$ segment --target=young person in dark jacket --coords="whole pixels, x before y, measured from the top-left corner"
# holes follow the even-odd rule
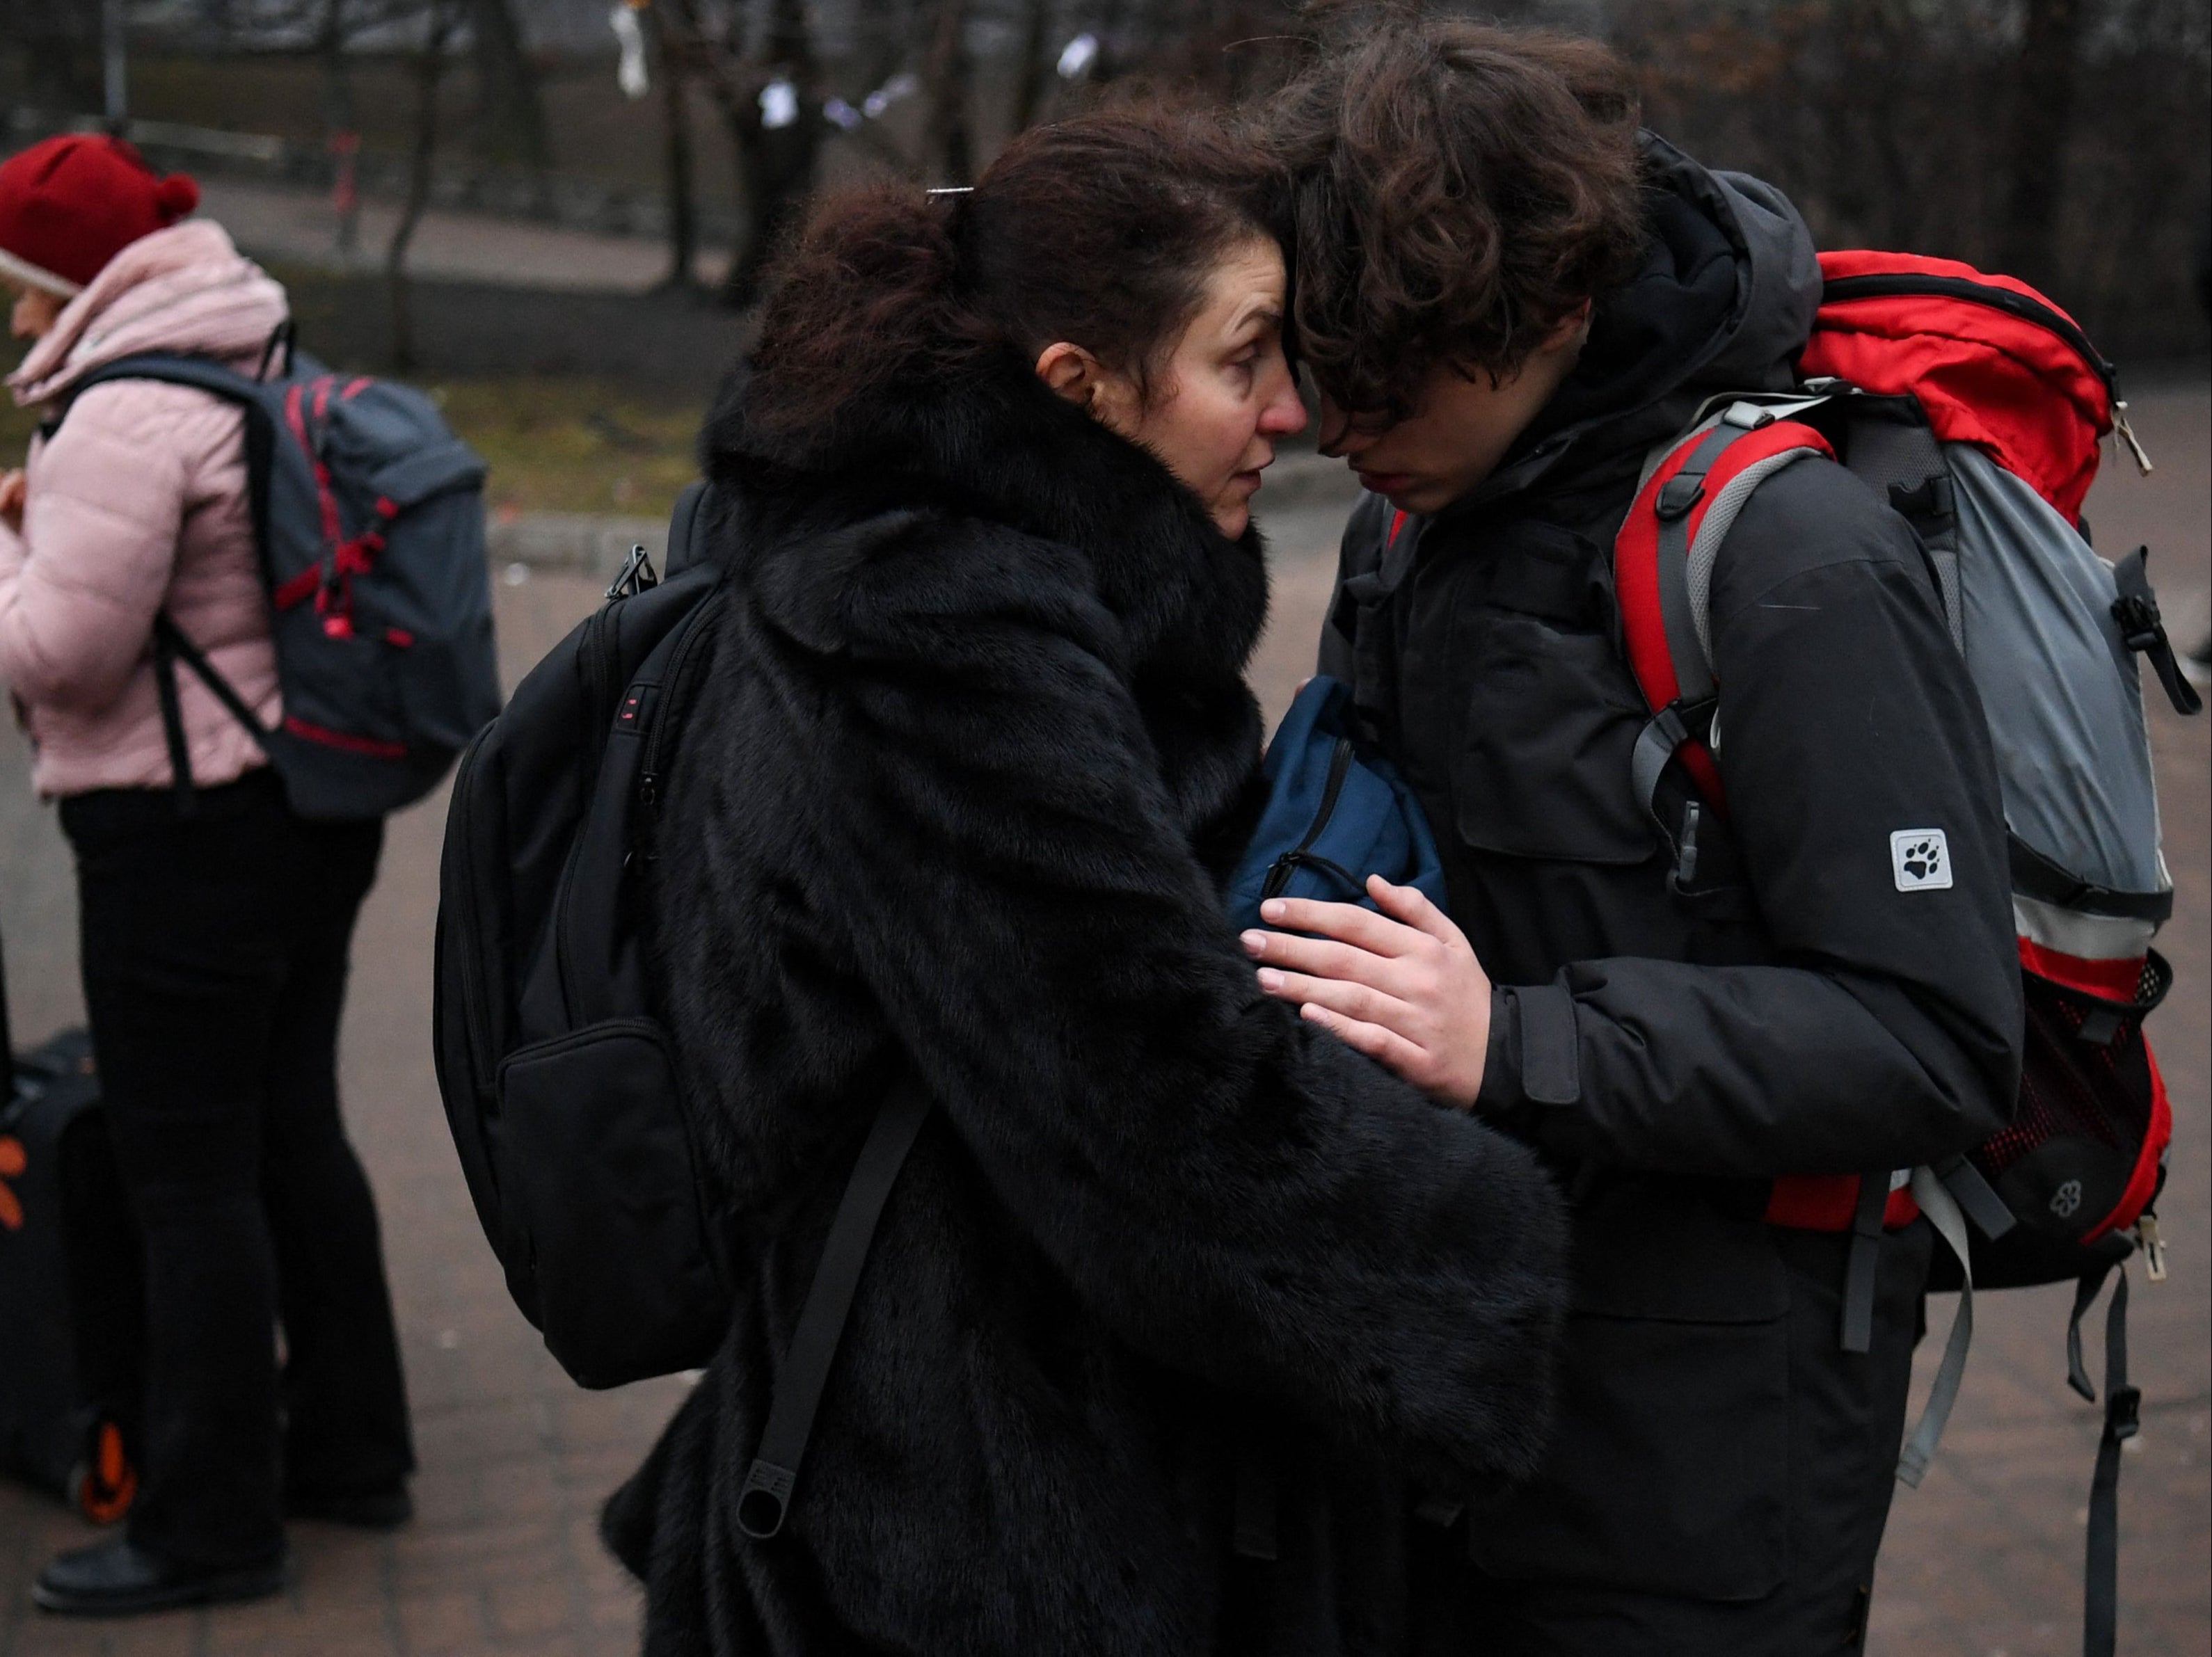
[[[647,1586],[646,1651],[659,1654],[1369,1654],[1402,1648],[1407,1489],[1461,1497],[1534,1466],[1564,1280],[1559,1200],[1523,1147],[1408,1086],[1259,992],[1216,895],[1255,813],[1260,716],[1241,675],[1265,613],[1267,576],[1248,505],[1278,437],[1304,423],[1279,343],[1284,267],[1265,215],[1271,178],[1247,152],[1184,130],[1096,117],[1024,134],[964,197],[889,188],[819,208],[773,288],[750,373],[714,412],[704,446],[736,509],[719,550],[730,586],[666,793],[649,904],[655,970],[713,1164],[744,1220],[733,1247],[744,1284],[725,1347],[605,1519],[609,1543]],[[902,1076],[919,1077],[937,1106],[889,1197],[782,1533],[754,1541],[735,1522],[739,1493],[832,1212],[878,1102]],[[1276,1557],[1238,1557],[1239,1476]]]
[[[1620,643],[1609,555],[1648,455],[1718,392],[1787,389],[1821,284],[1803,222],[1759,180],[1709,171],[1638,126],[1626,73],[1599,46],[1438,21],[1399,23],[1321,58],[1272,114],[1297,199],[1297,329],[1325,398],[1322,439],[1373,491],[1351,520],[1320,665],[1347,681],[1431,813],[1447,867],[1451,923],[1409,891],[1382,894],[1389,916],[1295,902],[1249,943],[1269,991],[1407,1077],[1536,1146],[1571,1193],[1576,1259],[1555,1433],[1538,1477],[1422,1545],[1421,1639],[1437,1652],[1815,1657],[1858,1643],[1898,1454],[1930,1229],[1922,1221],[1891,1233],[1879,1253],[1871,1350],[1840,1344],[1848,1237],[1765,1223],[1774,1179],[1889,1173],[1968,1149],[2008,1120],[2023,1029],[1998,792],[1984,719],[1911,529],[1862,482],[1826,460],[1793,464],[1759,487],[1721,549],[1710,610],[1727,815],[1706,808],[1690,875],[1631,792],[1631,752],[1648,715]],[[1949,889],[1908,892],[1892,865],[1892,831],[1935,828],[1948,837]],[[1679,762],[1668,768],[1655,815],[1674,825],[1695,795]]]

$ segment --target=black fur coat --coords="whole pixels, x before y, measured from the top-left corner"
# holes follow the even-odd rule
[[[605,1517],[609,1544],[646,1583],[652,1657],[879,1652],[951,1657],[1387,1653],[1401,1643],[1407,1490],[1469,1491],[1531,1468],[1543,1434],[1565,1244],[1560,1208],[1529,1154],[1475,1121],[1437,1106],[1260,993],[1214,892],[1254,814],[1261,729],[1242,671],[1266,610],[1259,538],[1225,539],[1164,469],[1006,363],[954,379],[898,385],[821,428],[772,440],[750,425],[742,390],[726,398],[708,433],[714,475],[743,504],[723,548],[732,581],[667,792],[651,906],[658,982],[712,1155],[746,1214],[737,1318],[718,1358]],[[886,1206],[783,1533],[751,1542],[733,1517],[778,1367],[858,1144],[890,1077],[910,1066],[939,1102]],[[1240,1444],[1273,1467],[1279,1562],[1234,1559],[1229,1542]]]

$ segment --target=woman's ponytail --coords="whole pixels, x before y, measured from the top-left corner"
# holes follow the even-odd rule
[[[972,330],[959,313],[959,226],[967,195],[927,195],[909,187],[878,185],[841,192],[819,203],[772,274],[756,352],[749,417],[757,428],[769,431],[808,426],[920,358],[961,355],[973,347]]]

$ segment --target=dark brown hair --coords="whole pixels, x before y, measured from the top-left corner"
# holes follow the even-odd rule
[[[1499,377],[1510,374],[1580,303],[1634,274],[1644,242],[1636,151],[1637,103],[1626,68],[1602,44],[1567,36],[1405,15],[1370,25],[1365,34],[1323,45],[1312,64],[1276,97],[1267,115],[1267,142],[1292,176],[1297,258],[1295,318],[1299,346],[1320,386],[1344,408],[1395,418],[1410,411],[1419,385],[1440,363]]]
[[[810,426],[900,375],[956,373],[1011,347],[1030,362],[1048,344],[1066,339],[1145,388],[1148,374],[1202,302],[1208,275],[1223,253],[1255,234],[1283,236],[1287,218],[1283,176],[1264,151],[1215,119],[1166,112],[1095,114],[1023,132],[1000,153],[970,193],[929,197],[912,186],[878,185],[841,192],[819,203],[775,270],[754,355],[748,417],[762,430]]]

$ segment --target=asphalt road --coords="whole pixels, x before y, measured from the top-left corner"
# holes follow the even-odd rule
[[[422,1462],[415,1525],[387,1539],[306,1525],[295,1530],[296,1581],[287,1596],[264,1605],[103,1627],[52,1621],[28,1607],[27,1584],[46,1556],[88,1533],[44,1497],[0,1486],[0,1657],[389,1654],[398,1657],[506,1652],[605,1657],[635,1650],[636,1598],[595,1543],[595,1504],[635,1464],[682,1389],[680,1379],[591,1395],[569,1386],[508,1302],[467,1201],[436,1100],[428,1047],[429,936],[444,804],[440,797],[393,820],[381,877],[363,915],[342,1055],[349,1120],[380,1196]],[[1870,1650],[1891,1656],[2034,1657],[2077,1649],[2082,1526],[2098,1414],[2063,1387],[2063,1288],[1984,1296],[1968,1381],[1942,1455],[1921,1490],[1899,1492],[1877,1584]],[[2177,985],[2152,1026],[2176,1104],[2177,1137],[2164,1216],[2172,1279],[2136,1294],[2135,1375],[2145,1391],[2144,1431],[2126,1458],[2123,1490],[2122,1650],[2184,1657],[2212,1652],[2212,1185],[2208,1185],[2212,834],[2206,720],[2184,725],[2154,696],[2153,729],[2179,902],[2160,944],[2176,965]],[[2114,463],[2088,506],[2107,554],[2148,541],[2168,611],[2190,639],[2204,630],[2212,562],[2212,391],[2200,385],[2142,397],[2136,420],[2160,469],[2147,481]],[[29,797],[21,744],[0,746],[0,926],[18,1037],[27,1041],[80,1017],[70,866],[50,811]],[[1267,521],[1276,548],[1275,617],[1254,665],[1254,681],[1273,714],[1309,668],[1342,509],[1322,504],[1284,511]],[[539,570],[496,589],[509,683],[597,600],[594,581]]]

